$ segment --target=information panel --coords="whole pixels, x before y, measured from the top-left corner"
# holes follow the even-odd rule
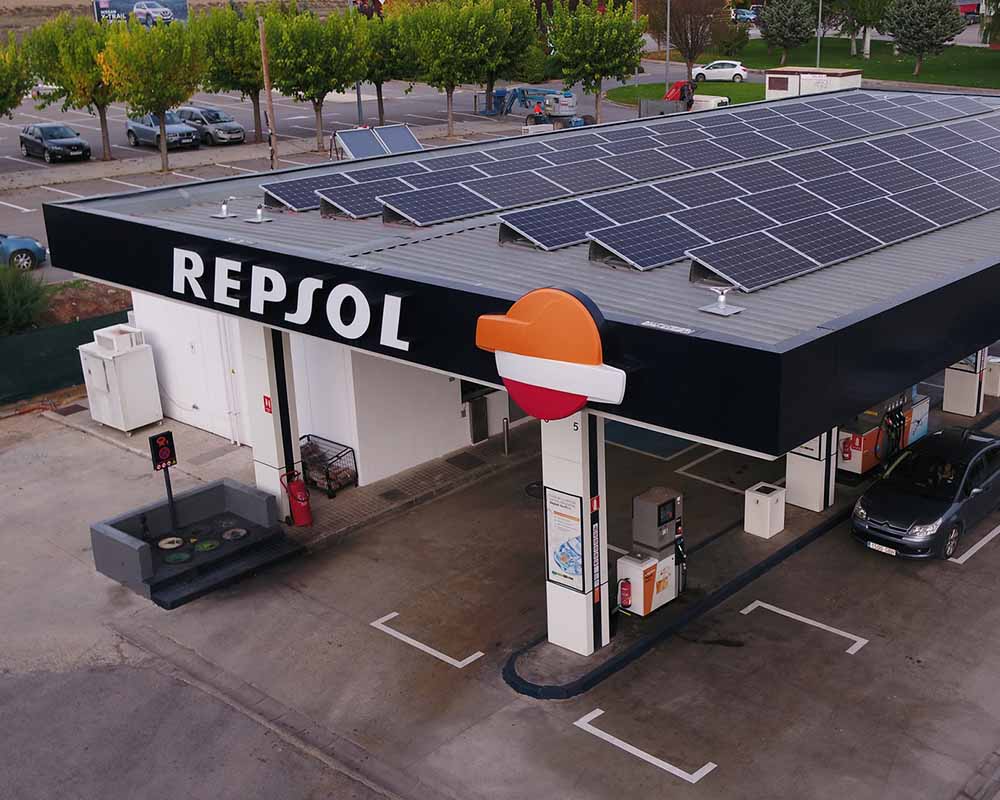
[[[109,21],[126,20],[132,15],[140,23],[149,26],[159,21],[167,24],[177,21],[188,21],[188,0],[93,0],[94,13],[97,20]]]
[[[545,487],[545,520],[547,563],[547,579],[581,592],[584,592],[583,533],[582,498],[547,487]]]

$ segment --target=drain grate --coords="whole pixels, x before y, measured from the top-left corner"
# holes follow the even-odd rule
[[[54,410],[58,415],[66,417],[79,412],[85,410],[85,406],[75,403]]]
[[[470,453],[460,453],[447,459],[446,462],[456,467],[466,471],[470,471],[487,463],[482,459]]]
[[[383,499],[389,502],[396,502],[408,499],[410,497],[406,492],[396,488],[392,488],[378,495]]]

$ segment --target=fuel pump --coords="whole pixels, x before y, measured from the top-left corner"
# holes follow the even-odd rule
[[[684,589],[686,582],[686,558],[684,544],[683,511],[683,496],[679,491],[665,487],[654,487],[633,498],[632,515],[633,542],[631,552],[619,558],[617,564],[619,608],[628,613],[645,616],[676,598]]]

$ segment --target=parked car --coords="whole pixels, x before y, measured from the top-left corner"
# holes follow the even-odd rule
[[[141,0],[133,5],[133,14],[136,20],[148,27],[159,21],[163,24],[169,24],[175,19],[171,9],[154,0]]]
[[[34,238],[0,234],[0,265],[6,265],[24,271],[30,271],[47,260],[47,248]]]
[[[135,146],[147,144],[159,147],[160,130],[158,116],[154,114],[149,114],[135,118],[130,117],[127,121],[127,138],[130,145]],[[194,127],[184,124],[176,112],[168,111],[164,117],[168,148],[187,147],[197,148],[200,144],[200,134]]]
[[[742,82],[748,78],[748,72],[741,62],[726,60],[711,61],[708,65],[695,68],[692,73],[693,79],[698,82],[705,81],[725,81]]]
[[[732,18],[735,23],[743,23],[756,24],[757,20],[757,14],[753,10],[740,8],[732,10]]]
[[[880,478],[857,500],[852,517],[852,534],[867,547],[889,555],[911,558],[952,558],[962,534],[1000,506],[1000,438],[969,429],[954,428],[931,434],[899,454]]]
[[[75,130],[60,123],[43,123],[25,126],[19,134],[20,150],[23,157],[36,156],[43,158],[47,163],[67,159],[91,159],[91,149],[89,143]]]
[[[245,129],[229,115],[222,111],[214,108],[203,108],[187,106],[179,108],[177,112],[181,121],[197,130],[201,138],[201,142],[208,145],[228,143],[242,143],[245,139]]]

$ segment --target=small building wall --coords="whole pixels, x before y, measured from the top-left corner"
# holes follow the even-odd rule
[[[861,87],[862,70],[827,69],[803,67],[781,67],[765,71],[765,99],[769,101],[847,89],[857,89]]]

